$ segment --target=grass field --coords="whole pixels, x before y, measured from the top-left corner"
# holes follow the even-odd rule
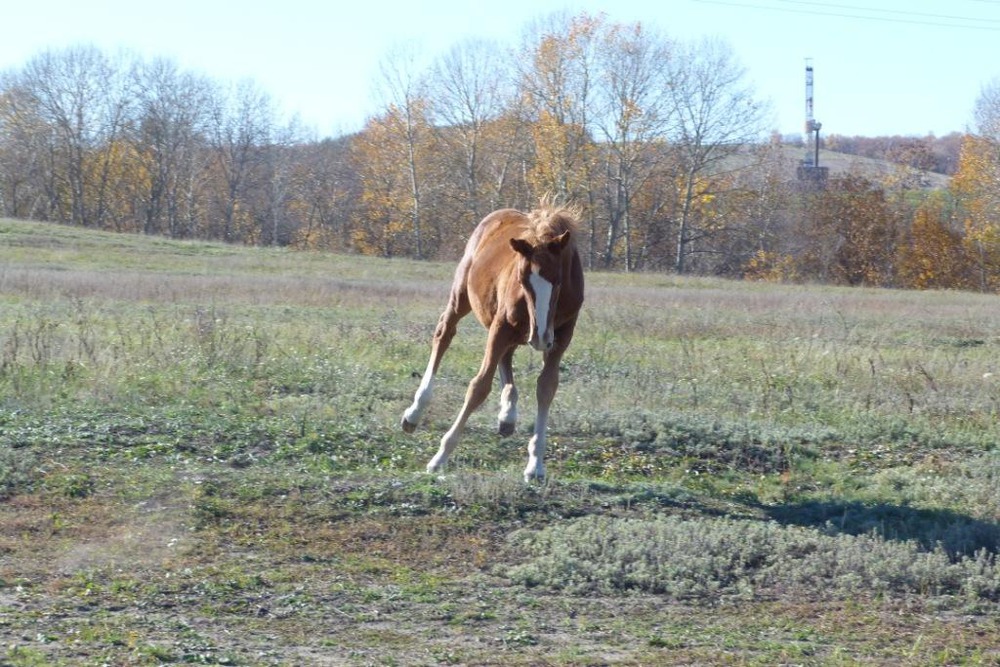
[[[524,348],[516,357],[523,421],[511,439],[495,435],[497,395],[474,418],[445,475],[421,472],[455,414],[482,352],[483,331],[469,318],[446,358],[427,420],[413,436],[402,433],[397,422],[418,384],[453,266],[168,241],[0,219],[0,665],[653,665],[915,665],[1000,664],[1000,452],[1000,309],[995,295],[781,286],[655,275],[588,274],[587,302],[550,417],[549,481],[529,486],[521,481],[540,357]]]

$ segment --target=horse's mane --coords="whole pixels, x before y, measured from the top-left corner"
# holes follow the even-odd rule
[[[543,200],[538,208],[534,209],[528,214],[529,232],[536,242],[544,243],[557,237],[567,231],[571,232],[571,239],[575,237],[579,227],[577,220],[579,213],[575,207],[559,205]]]

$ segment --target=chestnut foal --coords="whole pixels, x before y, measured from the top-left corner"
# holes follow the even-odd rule
[[[447,306],[441,315],[434,334],[430,358],[412,404],[404,413],[400,424],[405,432],[412,432],[420,422],[432,396],[434,377],[455,333],[458,321],[471,311],[488,331],[484,356],[479,371],[470,382],[460,413],[441,441],[440,448],[427,465],[428,473],[441,470],[454,448],[469,417],[488,397],[496,371],[499,367],[501,385],[499,433],[505,436],[514,433],[517,417],[517,390],[514,384],[512,360],[515,349],[524,343],[543,353],[543,366],[537,381],[537,412],[524,475],[526,481],[544,479],[547,416],[559,382],[559,362],[571,342],[584,294],[583,270],[574,240],[577,227],[572,214],[565,208],[544,206],[527,214],[511,209],[498,210],[486,216],[473,231],[455,274]]]

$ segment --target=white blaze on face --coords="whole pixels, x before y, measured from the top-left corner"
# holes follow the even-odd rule
[[[538,349],[545,349],[545,335],[548,324],[549,314],[553,285],[536,271],[534,269],[529,276],[529,281],[535,296],[535,323]]]

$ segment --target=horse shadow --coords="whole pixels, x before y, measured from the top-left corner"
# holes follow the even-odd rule
[[[972,556],[983,550],[995,555],[1000,549],[1000,523],[975,518],[949,509],[927,509],[887,503],[869,503],[832,499],[828,500],[811,500],[774,505],[755,504],[754,509],[780,524],[814,528],[829,534],[876,535],[886,540],[914,542],[927,551],[942,549],[952,558]]]

